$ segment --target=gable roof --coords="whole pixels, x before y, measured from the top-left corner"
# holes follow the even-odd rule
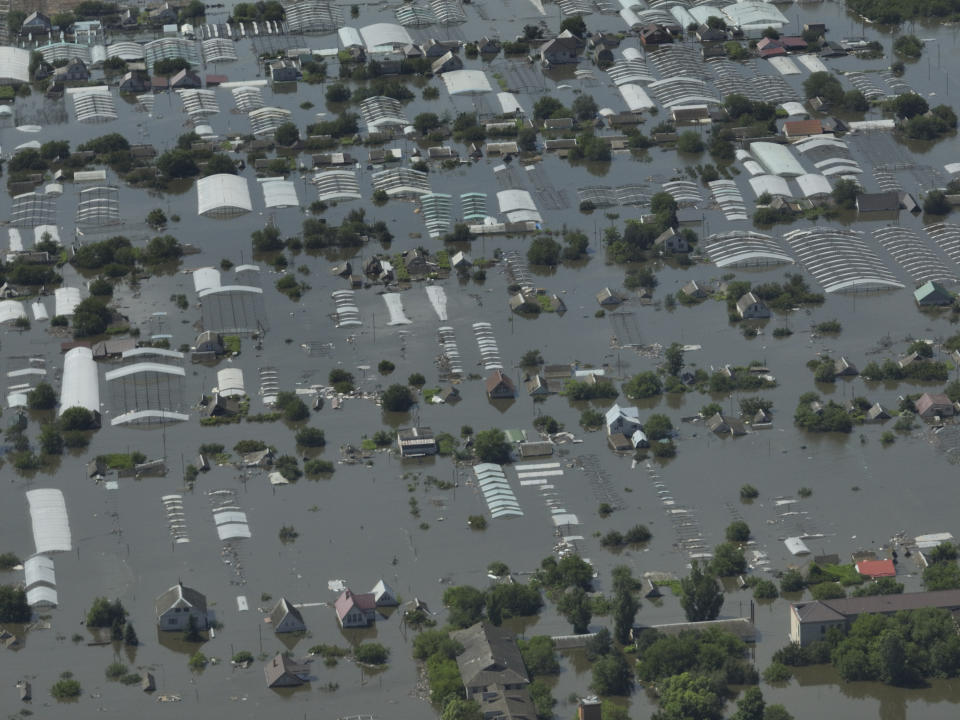
[[[637,425],[641,425],[638,408],[630,406],[622,407],[615,403],[605,412],[605,421],[608,426],[614,422],[619,418],[622,417],[628,421]]]
[[[374,610],[376,606],[375,598],[373,593],[355,594],[348,588],[342,592],[335,602],[335,608],[338,618],[342,621],[346,616],[354,607],[363,611]]]
[[[178,605],[181,601],[189,607],[197,609],[200,613],[205,613],[207,609],[205,596],[199,592],[180,583],[178,583],[157,598],[155,604],[157,616],[160,616],[168,610]]]
[[[268,687],[273,687],[282,679],[287,680],[282,684],[288,686],[303,684],[309,673],[309,666],[304,663],[299,663],[281,653],[277,653],[264,667],[265,676]]]
[[[881,560],[862,560],[855,565],[858,573],[872,578],[885,577],[896,577],[896,567],[891,559],[883,559]]]
[[[464,650],[456,659],[465,686],[470,687],[529,683],[529,678],[514,636],[509,630],[492,626],[484,620],[466,629],[453,632],[449,635],[464,646]]]
[[[305,625],[303,618],[299,610],[295,607],[285,598],[281,598],[271,612],[269,617],[274,628],[278,627],[283,620],[289,615],[301,623]]]
[[[501,383],[507,387],[510,391],[515,391],[515,386],[512,380],[499,369],[494,369],[488,377],[486,383],[486,389],[487,393],[494,391]]]
[[[737,309],[742,313],[749,309],[751,305],[756,304],[766,307],[765,303],[751,292],[747,292],[736,302]]]
[[[952,406],[950,399],[946,394],[939,393],[935,394],[925,393],[913,403],[918,414],[923,414],[935,406]]]

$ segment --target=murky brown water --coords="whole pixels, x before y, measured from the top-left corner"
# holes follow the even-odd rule
[[[330,579],[341,579],[363,592],[383,576],[406,601],[418,596],[442,615],[440,598],[446,583],[484,584],[486,563],[501,558],[516,571],[532,571],[556,542],[548,508],[536,487],[520,486],[509,469],[525,517],[492,522],[483,534],[468,530],[465,517],[487,510],[481,496],[446,458],[404,463],[378,452],[371,467],[339,465],[330,480],[272,488],[264,475],[216,467],[183,497],[190,544],[172,545],[160,496],[182,491],[181,467],[193,459],[200,443],[262,438],[283,452],[295,452],[291,428],[283,423],[201,428],[192,422],[159,431],[104,427],[87,453],[66,455],[53,469],[25,479],[3,466],[9,511],[0,527],[0,548],[26,556],[34,549],[23,492],[34,487],[62,487],[67,499],[76,552],[55,558],[60,607],[51,612],[51,629],[30,631],[22,651],[0,653],[1,709],[16,711],[15,678],[34,682],[34,712],[45,717],[92,717],[98,712],[221,717],[337,717],[366,712],[401,719],[433,716],[418,695],[409,641],[396,613],[365,631],[341,631],[331,606]],[[844,354],[857,365],[903,352],[907,336],[941,338],[956,331],[946,319],[918,314],[907,290],[879,296],[830,297],[824,306],[771,319],[762,335],[749,341],[728,323],[722,302],[668,311],[631,302],[624,308],[641,343],[702,345],[686,355],[687,364],[708,369],[762,360],[781,383],[763,395],[774,401],[774,427],[733,441],[714,438],[697,425],[682,425],[678,456],[657,471],[678,504],[691,508],[708,545],[718,542],[731,519],[745,519],[776,568],[793,562],[780,540],[799,531],[823,535],[808,543],[817,554],[879,547],[900,529],[909,535],[954,529],[956,515],[943,490],[956,471],[919,431],[884,450],[878,425],[856,428],[850,437],[805,436],[791,426],[796,398],[815,385],[804,363],[818,353]],[[356,264],[380,248],[324,256],[297,255],[290,264],[309,266],[311,290],[296,305],[272,289],[274,274],[263,273],[271,328],[261,352],[246,342],[239,358],[255,413],[265,409],[256,395],[258,367],[275,366],[285,389],[324,383],[331,367],[353,370],[367,392],[419,371],[436,387],[437,326],[453,326],[466,372],[483,373],[471,323],[491,322],[509,375],[526,349],[539,348],[548,362],[603,365],[620,378],[655,367],[654,359],[611,347],[611,319],[594,317],[596,291],[622,283],[622,269],[605,264],[598,239],[611,220],[600,210],[586,217],[577,211],[578,186],[645,182],[654,190],[684,164],[673,152],[654,149],[642,160],[618,155],[613,164],[574,166],[548,155],[539,174],[566,195],[567,208],[542,210],[550,228],[579,227],[592,237],[590,262],[537,274],[538,284],[563,296],[569,312],[532,319],[509,315],[503,270],[489,271],[484,285],[446,280],[449,321],[440,323],[419,283],[402,295],[410,326],[388,327],[386,306],[372,289],[356,293],[364,325],[357,333],[332,325],[330,292],[344,286],[326,271],[329,263],[348,257]],[[564,508],[580,516],[583,553],[599,568],[601,590],[613,565],[626,562],[637,574],[654,569],[684,574],[687,558],[675,548],[676,534],[646,471],[608,452],[603,433],[584,434],[576,423],[583,406],[556,396],[537,406],[524,394],[512,403],[488,404],[481,381],[465,381],[456,406],[423,406],[404,416],[386,416],[369,401],[347,401],[339,412],[326,407],[308,422],[325,430],[328,446],[319,456],[336,461],[338,448],[382,428],[418,423],[457,434],[460,426],[522,428],[533,438],[532,418],[539,412],[551,414],[585,442],[561,447],[561,462],[595,455],[626,507],[604,521],[595,514],[599,499],[585,473],[572,467],[551,481]],[[763,688],[769,702],[783,702],[797,718],[813,717],[827,704],[836,716],[855,718],[953,718],[960,695],[956,681],[914,691],[839,682],[829,671],[811,667],[785,688]],[[259,189],[251,182],[255,213],[226,223],[196,217],[195,190],[155,197],[121,186],[125,223],[118,231],[140,240],[151,235],[140,221],[153,206],[184,218],[169,231],[204,251],[184,259],[182,269],[251,259],[248,235],[267,221]],[[300,655],[315,643],[355,644],[371,638],[392,648],[389,669],[371,676],[346,661],[331,669],[315,661],[311,687],[278,693],[265,688],[259,661],[247,670],[230,669],[229,656],[242,648],[259,655],[289,649]],[[201,650],[223,662],[194,675],[186,663],[195,648],[153,628],[153,598],[180,579],[204,592],[222,628]],[[117,305],[144,329],[152,312],[166,309],[173,347],[193,341],[199,315],[189,273],[152,277],[136,294],[119,291]],[[52,125],[40,137],[67,137],[75,144],[113,130],[166,150],[186,128],[178,98],[160,95],[153,119],[120,104],[121,120],[106,126]],[[97,595],[122,598],[144,644],[134,652],[71,643],[89,603]],[[87,482],[83,463],[94,454],[129,450],[169,459],[168,477],[123,481],[114,493]],[[528,1],[491,0],[468,6],[469,24],[449,30],[452,37],[509,36],[539,15]],[[954,30],[924,28],[916,34],[936,39],[906,77],[926,94],[960,95],[947,73],[957,52]],[[206,490],[234,488],[254,536],[236,547],[241,573],[224,561]],[[430,174],[434,191],[453,193],[487,191],[489,212],[496,211],[495,159],[484,159],[472,167]],[[394,253],[420,245],[435,249],[411,203],[394,202],[367,215],[390,222]],[[56,341],[37,323],[23,335],[6,329],[0,339],[8,370],[18,356],[43,354],[51,371],[62,366]],[[261,612],[282,596],[303,604],[309,638],[280,641],[262,622]],[[757,608],[757,664],[762,668],[787,636],[787,600]],[[163,705],[102,675],[117,653],[127,665],[154,671],[160,694],[178,694],[181,705]],[[544,88],[567,104],[576,96],[557,82],[594,95],[601,106],[621,107],[620,96],[597,69],[592,84],[560,71],[545,81]],[[602,549],[592,534],[637,523],[647,523],[655,536],[645,549],[614,554]],[[870,386],[858,379],[815,389],[836,400],[862,395],[891,407],[915,385]],[[275,96],[265,87],[267,102],[289,108],[301,128],[323,109],[323,88],[302,85],[295,95]],[[666,412],[677,423],[714,399],[735,410],[738,400],[690,394],[641,403],[642,412]],[[568,694],[587,692],[590,665],[574,654],[556,683],[557,717],[569,716]],[[787,16],[827,22],[833,38],[862,32],[835,4],[787,10]],[[706,264],[659,271],[658,301],[690,280],[719,279],[721,272]],[[73,671],[86,694],[76,705],[49,704],[46,691],[62,670]],[[226,89],[212,123],[217,132],[248,131]],[[918,164],[937,169],[956,158],[957,142],[915,148]],[[454,115],[474,102],[442,93],[439,101],[408,104],[409,118],[425,110]],[[187,367],[186,396],[192,400],[216,384],[216,367]],[[675,622],[683,616],[675,597],[655,606],[645,601],[638,622]],[[570,628],[550,607],[537,622],[516,623],[517,632],[559,634]],[[778,517],[771,498],[794,494],[802,485],[814,489],[795,516]],[[473,241],[473,257],[526,247],[524,239],[499,237]],[[58,205],[63,237],[71,238],[77,189],[69,185]],[[44,123],[45,102],[36,96],[15,103],[18,121]],[[287,235],[298,231],[303,213],[291,208],[268,214]],[[415,474],[458,479],[456,491],[408,485]],[[844,325],[838,338],[811,338],[808,326],[835,317]],[[828,60],[831,69],[881,69],[890,61]],[[359,24],[392,20],[392,11],[363,5]],[[723,615],[747,613],[748,595],[730,592]],[[235,79],[254,75],[246,59],[215,69]],[[0,144],[6,150],[35,137],[0,128]],[[757,503],[740,505],[737,488],[746,481],[761,489]],[[307,341],[333,344],[330,357],[310,357],[300,348]],[[639,689],[631,700],[633,717],[647,717],[652,705]],[[590,29],[621,29],[617,16],[588,17]],[[910,590],[921,588],[913,564],[905,559],[900,569]],[[758,282],[780,279],[785,268],[741,274]],[[283,545],[276,535],[283,524],[300,532],[295,543]],[[938,180],[934,171],[900,176],[905,188],[917,192],[917,174]],[[704,229],[727,229],[721,214],[708,210]],[[180,312],[168,299],[179,292],[189,297],[191,309]],[[384,357],[398,365],[389,379],[374,370]],[[325,213],[335,223],[357,204],[345,203]],[[313,199],[311,186],[294,174],[302,203]],[[769,332],[787,322],[796,334],[776,341]],[[310,47],[333,47],[335,36],[303,40]],[[511,63],[500,57],[487,68],[503,74]],[[616,223],[637,215],[637,208],[619,208]],[[528,111],[541,93],[518,93]],[[535,189],[523,168],[512,169],[527,189]],[[920,230],[922,221],[903,214],[899,223]],[[409,496],[419,499],[420,518],[408,513]],[[909,280],[881,250],[885,262],[909,286]],[[246,595],[251,610],[238,612],[237,595]],[[10,197],[1,196],[0,215],[8,216]],[[79,284],[79,275],[66,267],[66,283]],[[742,174],[737,179],[746,198],[753,197]],[[362,169],[361,184],[369,193],[369,170]],[[297,107],[307,98],[317,106],[309,111]],[[887,336],[890,349],[873,354]],[[798,89],[804,75],[786,78]]]

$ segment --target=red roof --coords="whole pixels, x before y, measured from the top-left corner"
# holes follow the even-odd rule
[[[858,573],[865,576],[873,578],[884,577],[896,577],[896,571],[895,565],[891,559],[885,559],[881,560],[866,560],[858,562],[856,566]]]
[[[802,37],[788,36],[781,36],[780,41],[783,46],[789,49],[803,49],[807,47],[807,42]]]
[[[205,77],[207,86],[219,85],[228,81],[228,76],[220,74],[207,74]]]
[[[782,56],[787,54],[786,50],[781,46],[777,46],[769,47],[769,46],[759,51],[762,58],[766,58],[774,56]]]
[[[820,119],[809,119],[807,120],[788,121],[784,123],[783,128],[784,135],[788,137],[794,137],[816,135],[823,133]]]
[[[360,610],[373,610],[377,607],[374,593],[354,594],[351,590],[347,589],[340,595],[335,602],[335,609],[339,619],[342,621],[352,608],[355,607]]]

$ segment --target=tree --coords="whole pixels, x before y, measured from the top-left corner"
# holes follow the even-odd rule
[[[448,619],[451,625],[464,628],[474,624],[482,618],[486,600],[483,592],[471,586],[464,585],[448,587],[443,593],[443,604],[448,610]]]
[[[454,697],[448,702],[444,708],[441,716],[441,720],[483,720],[483,714],[480,706],[476,700],[469,700],[459,697]]]
[[[303,427],[296,433],[295,440],[297,445],[303,447],[321,447],[325,446],[325,435],[323,430],[311,427]]]
[[[415,402],[414,396],[408,387],[400,384],[392,384],[386,390],[381,397],[381,405],[384,410],[391,412],[406,412]]]
[[[598,658],[608,654],[612,651],[612,636],[609,630],[605,627],[601,627],[593,636],[587,639],[585,646],[585,652],[587,659],[593,662]]]
[[[153,68],[153,74],[160,76],[170,76],[174,75],[182,70],[191,70],[191,63],[183,57],[176,57],[174,58],[164,58],[154,63]]]
[[[629,695],[633,686],[633,670],[621,652],[610,652],[594,662],[593,667],[591,688],[600,695]]]
[[[684,153],[695,154],[703,153],[705,147],[700,135],[695,131],[689,130],[679,134],[677,142],[677,150]]]
[[[104,333],[109,325],[112,316],[110,311],[100,299],[90,297],[81,301],[75,308],[73,318],[73,328],[74,336],[79,338],[99,335]]]
[[[167,218],[163,210],[159,208],[155,208],[148,213],[146,221],[149,226],[154,229],[158,229],[164,227],[167,223]]]
[[[587,29],[586,24],[581,15],[575,15],[566,18],[561,22],[560,29],[561,32],[568,30],[573,34],[580,38],[584,37]]]
[[[292,146],[298,142],[300,138],[299,131],[296,125],[291,122],[285,122],[276,128],[275,133],[275,141],[279,146],[288,147]]]
[[[901,57],[911,59],[916,59],[921,57],[924,44],[919,38],[911,34],[898,36],[893,44],[893,49],[894,53]]]
[[[157,160],[157,167],[164,176],[173,179],[192,177],[198,175],[200,171],[193,154],[190,150],[177,148],[163,153]]]
[[[544,361],[540,351],[536,349],[532,350],[529,350],[525,352],[520,361],[520,365],[526,367],[531,367],[543,364]]]
[[[727,540],[731,542],[743,543],[748,541],[750,536],[750,529],[746,522],[742,521],[734,521],[726,528],[725,535]]]
[[[660,710],[653,715],[651,720],[721,720],[724,699],[716,693],[709,677],[685,672],[667,678],[658,686]]]
[[[41,452],[47,455],[58,455],[62,454],[64,446],[64,440],[57,425],[53,423],[47,423],[42,426],[39,441]]]
[[[138,637],[134,628],[133,624],[128,622],[125,627],[124,632],[124,644],[129,647],[136,647],[139,643]]]
[[[926,100],[920,95],[913,93],[904,93],[895,97],[889,101],[888,106],[898,117],[908,119],[925,114],[929,111],[929,106]]]
[[[50,384],[45,382],[40,382],[31,390],[27,393],[27,405],[30,410],[49,410],[54,408],[57,403],[57,396],[54,390]]]
[[[724,602],[723,593],[713,575],[701,569],[699,562],[695,560],[689,575],[681,580],[681,590],[680,603],[685,612],[688,621],[693,622],[716,619]]]
[[[583,634],[588,632],[589,624],[592,617],[592,609],[590,600],[585,591],[579,587],[574,587],[565,592],[557,603],[557,610],[572,624],[574,634]]]
[[[662,393],[663,387],[662,383],[658,376],[653,371],[646,371],[637,374],[623,385],[623,391],[629,399],[640,399],[653,397]]]
[[[666,415],[660,414],[654,414],[649,416],[643,427],[645,433],[650,441],[662,440],[668,438],[672,435],[673,429],[672,423]]]
[[[27,602],[25,590],[21,588],[8,585],[0,585],[0,622],[7,623],[24,623],[29,622],[31,615],[31,610]]]
[[[342,83],[333,83],[326,89],[325,96],[328,103],[335,103],[346,102],[350,100],[351,94],[350,88],[346,85]]]
[[[827,102],[835,104],[842,102],[843,94],[843,88],[838,78],[829,72],[813,72],[803,83],[803,87],[806,98],[823,97]]]
[[[533,128],[523,128],[518,131],[517,138],[518,149],[523,152],[531,152],[536,150],[537,131]]]
[[[124,621],[127,612],[117,598],[112,602],[108,601],[106,597],[96,597],[86,615],[86,625],[89,627],[112,627],[116,620]]]
[[[529,246],[527,253],[527,260],[532,265],[540,265],[553,266],[557,265],[561,251],[561,245],[551,237],[547,236],[541,236],[534,239]]]
[[[568,114],[568,110],[564,107],[560,101],[549,95],[545,95],[538,99],[534,105],[534,121],[541,121],[553,117],[557,117]]]
[[[426,384],[426,380],[423,374],[419,373],[414,373],[408,376],[408,385],[420,389]]]
[[[716,546],[714,550],[714,556],[711,562],[711,570],[717,575],[721,577],[727,577],[741,574],[746,571],[746,561],[743,551],[733,543],[725,542]]]
[[[737,703],[737,710],[730,720],[764,720],[765,708],[765,704],[761,690],[757,687],[750,687],[744,691]]]
[[[511,452],[511,446],[502,430],[495,428],[478,432],[475,437],[474,444],[474,450],[477,457],[481,462],[504,464],[510,462]]]
[[[557,658],[552,639],[545,635],[532,636],[529,640],[521,640],[517,642],[527,670],[532,676],[558,674],[560,670],[560,665]]]
[[[417,132],[421,135],[426,135],[441,126],[440,118],[436,114],[427,112],[418,114],[414,119],[413,124]]]
[[[678,343],[674,342],[664,351],[665,364],[665,368],[668,373],[673,376],[678,376],[684,365],[684,353],[683,346]]]
[[[357,660],[362,663],[372,665],[383,665],[388,661],[390,650],[381,644],[372,642],[362,642],[356,649],[354,653]]]
[[[794,718],[786,709],[782,704],[766,705],[763,720],[794,720]]]
[[[296,393],[288,391],[283,391],[278,393],[276,403],[276,407],[282,411],[284,419],[289,422],[299,422],[309,417],[309,409]]]
[[[945,215],[950,213],[952,207],[945,193],[940,190],[931,190],[924,196],[923,207],[924,214],[937,215]]]
[[[64,432],[80,432],[94,429],[96,425],[95,417],[88,409],[81,407],[72,407],[65,410],[61,413],[59,421],[60,427]]]
[[[61,677],[51,688],[51,696],[58,700],[67,700],[79,697],[82,691],[80,683],[71,677]]]
[[[791,569],[786,571],[781,578],[780,585],[781,592],[788,593],[801,592],[805,586],[805,582],[802,575],[799,571]]]
[[[636,614],[640,606],[629,587],[620,587],[617,592],[614,601],[613,615],[614,621],[614,636],[617,641],[622,644],[628,643]]]
[[[595,100],[591,95],[581,94],[573,102],[571,108],[576,119],[583,121],[592,120],[597,114],[599,108]]]
[[[231,174],[236,175],[238,172],[237,166],[231,158],[223,153],[214,153],[206,162],[203,172],[203,177],[219,174]]]

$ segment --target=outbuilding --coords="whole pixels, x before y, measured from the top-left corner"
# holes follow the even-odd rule
[[[306,630],[306,626],[300,611],[285,598],[281,598],[271,612],[269,616],[273,629],[275,633],[285,633],[302,632]]]

